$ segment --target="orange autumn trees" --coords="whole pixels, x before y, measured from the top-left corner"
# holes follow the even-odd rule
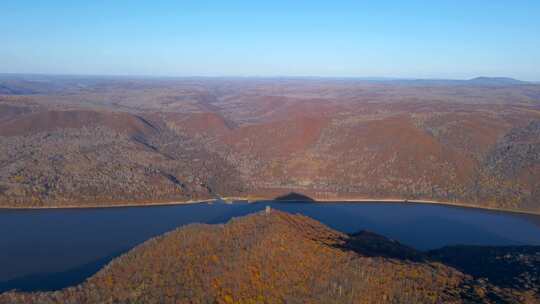
[[[481,280],[438,262],[428,254],[415,251],[398,243],[372,233],[346,235],[333,230],[307,217],[273,210],[268,213],[263,212],[235,219],[224,225],[210,225],[192,224],[148,241],[116,259],[81,285],[55,292],[35,293],[30,294],[11,292],[0,295],[0,303],[188,303],[439,303],[534,303],[540,299],[533,288],[523,289],[517,285],[495,285],[485,280]],[[438,251],[439,259],[444,254]]]

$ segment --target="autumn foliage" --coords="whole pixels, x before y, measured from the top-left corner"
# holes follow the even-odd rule
[[[350,236],[337,232],[307,217],[271,210],[232,220],[225,225],[189,225],[148,241],[115,260],[83,284],[56,292],[23,294],[10,292],[0,295],[0,303],[478,303],[536,303],[539,299],[532,289],[528,291],[495,286],[445,265],[398,243],[372,233],[362,233]]]

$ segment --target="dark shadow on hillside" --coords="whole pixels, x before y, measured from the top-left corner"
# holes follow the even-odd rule
[[[316,200],[306,195],[300,193],[294,192],[290,192],[290,193],[283,195],[274,198],[275,201],[281,201],[310,202],[315,202]]]
[[[411,219],[406,219],[393,224],[391,228],[392,232],[392,238],[397,239],[406,244],[412,245],[416,249],[422,251],[430,250],[452,245],[464,245],[462,244],[483,246],[496,245],[526,245],[518,241],[512,240],[500,235],[489,227],[483,227],[475,225],[472,223],[464,223],[456,219],[451,219],[431,214]],[[379,233],[384,231],[373,229]]]
[[[348,251],[352,251],[362,256],[369,257],[378,257],[389,258],[408,261],[419,262],[427,261],[426,255],[422,252],[385,237],[369,231],[361,231],[350,235],[345,239],[343,244],[337,247],[337,248]]]
[[[0,282],[0,293],[12,290],[16,290],[25,292],[48,291],[53,291],[80,284],[100,270],[112,260],[126,251],[124,250],[114,254],[104,257],[66,271],[55,273],[48,273],[32,274],[10,280],[4,282]]]
[[[540,287],[540,246],[450,246],[439,249],[426,252],[430,259],[434,260],[455,268],[476,278],[487,278],[489,282],[504,288],[515,288],[521,290],[529,290],[531,286]]]

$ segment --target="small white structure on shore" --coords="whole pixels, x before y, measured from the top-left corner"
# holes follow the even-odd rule
[[[271,211],[271,207],[270,206],[266,206],[265,210],[265,214],[269,214]]]

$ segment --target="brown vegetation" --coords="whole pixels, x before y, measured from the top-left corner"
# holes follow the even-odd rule
[[[4,95],[0,95],[0,206],[51,206],[85,204],[107,204],[130,201],[199,199],[219,196],[258,195],[267,193],[297,191],[311,194],[318,198],[337,197],[392,198],[436,200],[496,208],[540,212],[540,162],[538,158],[540,109],[540,85],[480,80],[469,82],[417,81],[375,82],[351,80],[308,79],[74,79],[64,78],[45,81],[2,79]]]
[[[372,233],[365,232],[350,236],[340,233],[306,217],[270,210],[230,221],[224,225],[190,225],[148,241],[115,260],[81,285],[55,292],[37,293],[24,293],[10,292],[0,295],[0,303],[539,303],[538,280],[530,281],[527,289],[504,285],[498,286],[483,278],[471,276],[434,260],[429,256]],[[536,258],[536,264],[522,267],[521,274],[538,265],[538,248],[528,254],[530,260]],[[443,253],[437,253],[442,259],[447,258]]]

